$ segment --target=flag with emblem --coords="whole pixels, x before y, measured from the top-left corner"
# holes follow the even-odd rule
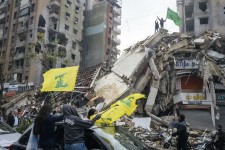
[[[72,67],[62,68],[52,69],[50,70],[45,73],[44,74],[44,80],[41,91],[43,92],[58,91],[74,91],[75,83],[76,85],[76,80],[78,72],[79,66],[76,66]]]

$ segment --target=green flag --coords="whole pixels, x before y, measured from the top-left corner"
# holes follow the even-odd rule
[[[168,7],[167,14],[167,18],[173,20],[176,25],[179,26],[181,25],[182,21],[179,15],[177,15],[179,14],[175,12],[169,8]]]

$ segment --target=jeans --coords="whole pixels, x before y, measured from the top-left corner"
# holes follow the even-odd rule
[[[87,150],[87,149],[84,143],[77,143],[75,144],[65,144],[64,147],[65,150]]]

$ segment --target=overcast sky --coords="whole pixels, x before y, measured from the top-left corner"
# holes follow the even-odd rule
[[[121,34],[119,37],[121,40],[121,44],[119,47],[119,49],[123,50],[128,47],[135,43],[144,39],[148,36],[154,34],[154,23],[158,15],[159,18],[163,17],[165,20],[166,16],[167,9],[169,6],[172,10],[177,11],[176,4],[176,0],[122,0],[122,21],[121,26],[118,27],[121,29]],[[171,20],[167,20],[165,24],[165,28],[172,32],[180,30],[178,28]]]

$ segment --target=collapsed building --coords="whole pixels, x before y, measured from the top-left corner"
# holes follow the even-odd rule
[[[110,73],[106,74],[95,82],[94,90],[97,97],[104,97],[106,106],[108,106],[117,100],[123,98],[131,93],[138,92],[146,94],[147,98],[146,102],[139,103],[138,113],[142,113],[147,112],[151,117],[151,114],[160,115],[172,109],[175,114],[180,113],[184,113],[191,124],[194,128],[207,128],[213,130],[216,124],[216,120],[225,120],[218,117],[225,117],[219,115],[219,108],[216,104],[223,103],[224,105],[224,99],[222,98],[218,100],[216,87],[224,87],[225,83],[225,61],[224,48],[225,40],[217,33],[207,31],[200,36],[196,37],[190,34],[184,34],[176,33],[170,34],[165,30],[161,30],[161,31],[132,46],[125,50],[124,54],[116,61]]]

